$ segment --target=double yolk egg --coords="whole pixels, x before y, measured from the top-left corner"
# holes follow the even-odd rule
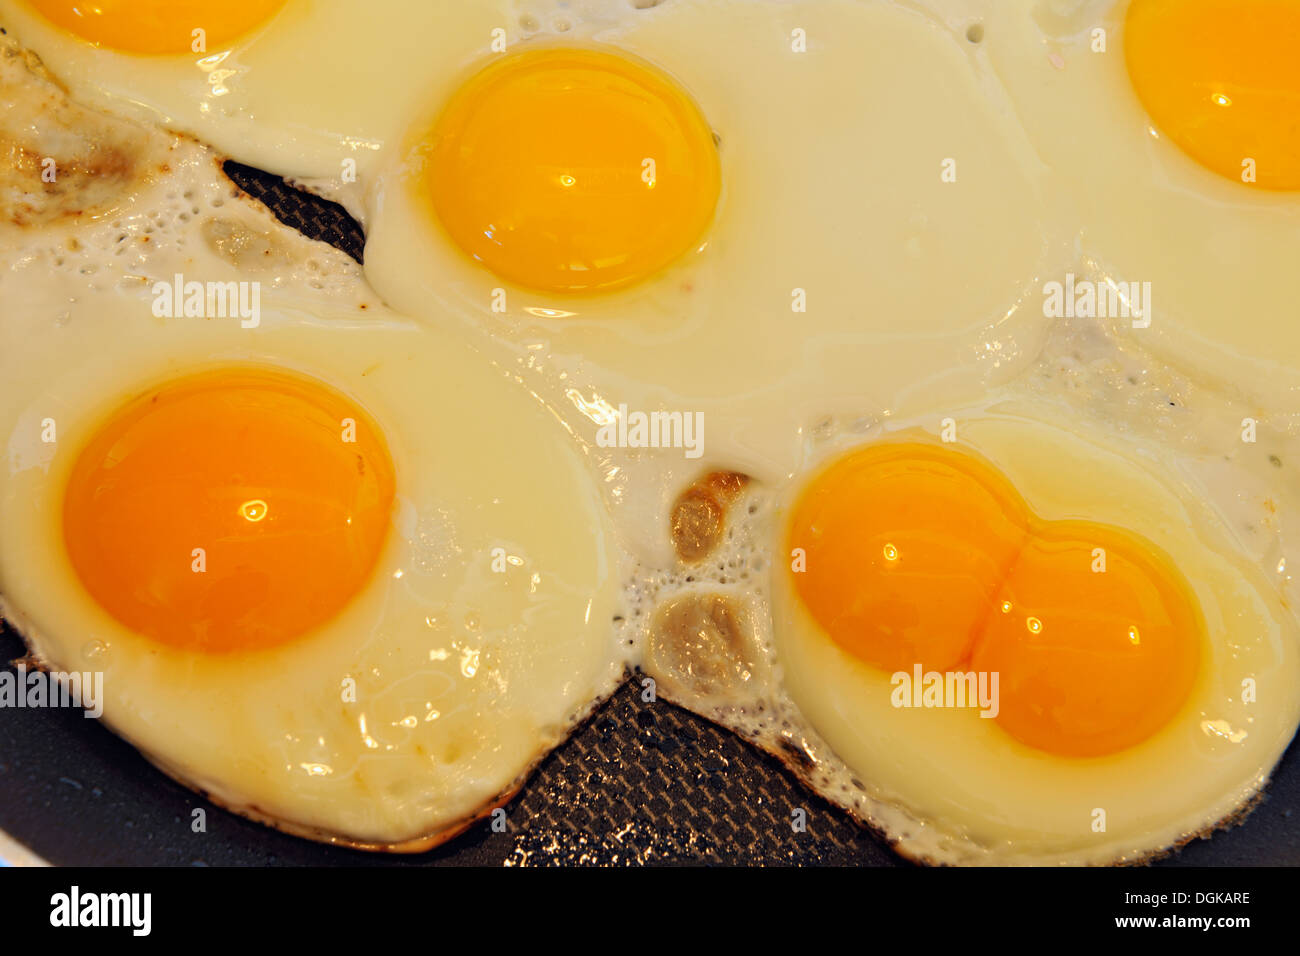
[[[1102,756],[1136,745],[1163,726],[1181,707],[1196,677],[1203,634],[1194,597],[1173,563],[1150,543],[1115,528],[1089,522],[1045,522],[1032,513],[999,471],[969,455],[928,444],[883,442],[850,454],[811,480],[792,510],[787,542],[799,565],[793,574],[795,589],[808,611],[832,640],[862,662],[888,672],[972,670],[1000,675],[1000,725],[1023,743],[1060,756]]]

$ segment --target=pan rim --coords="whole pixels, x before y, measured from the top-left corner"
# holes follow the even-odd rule
[[[0,828],[0,866],[21,867],[46,867],[53,865],[40,856]]]

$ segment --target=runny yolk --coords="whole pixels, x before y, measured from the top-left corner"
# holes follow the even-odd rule
[[[908,670],[919,662],[925,671],[950,669],[968,658],[985,610],[990,606],[1026,536],[1023,513],[1015,512],[1016,498],[1000,496],[996,476],[971,459],[959,458],[922,445],[912,445],[907,455],[899,454],[896,445],[871,446],[838,462],[808,487],[798,502],[792,522],[791,548],[802,548],[807,570],[794,575],[797,590],[820,624],[836,642],[862,660],[887,671]]]
[[[1189,692],[1198,665],[1199,623],[1186,583],[1164,557],[1153,552],[1148,544],[1117,530],[1091,523],[1050,524],[1028,541],[1006,578],[970,662],[973,671],[1000,673],[1001,710],[997,719],[1015,738],[1040,749],[1073,756],[1095,756],[1116,752],[1149,737],[1171,719]]]
[[[203,51],[209,51],[252,30],[270,19],[287,0],[95,0],[89,3],[84,0],[24,0],[27,4],[56,26],[91,43],[127,53],[159,55],[193,53],[196,49],[196,30],[202,30]]]
[[[617,288],[652,276],[700,242],[712,218],[720,189],[719,161],[711,129],[696,106],[672,80],[653,67],[626,56],[588,49],[567,48],[530,51],[503,57],[467,81],[451,98],[430,133],[424,179],[435,214],[458,247],[498,276],[525,288],[547,292],[576,293]]]
[[[329,621],[355,596],[371,576],[387,534],[394,493],[394,469],[380,431],[355,403],[322,383],[277,372],[250,368],[199,373],[155,388],[120,409],[98,427],[73,464],[64,497],[63,538],[73,567],[92,597],[125,627],[167,645],[204,653],[255,650],[283,644]]]
[[[806,610],[834,642],[864,662],[889,672],[969,670],[999,674],[999,725],[1022,743],[1061,756],[1082,757],[1114,753],[1141,742],[1167,723],[1186,700],[1196,676],[1201,648],[1201,621],[1190,588],[1166,556],[1144,539],[1105,525],[1088,522],[1047,522],[1034,516],[1002,474],[973,456],[928,444],[897,442],[870,446],[841,459],[813,479],[794,505],[788,530],[794,588]]]
[[[1127,10],[1124,41],[1126,63],[1133,88],[1157,127],[1197,162],[1239,183],[1250,168],[1258,185],[1273,190],[1300,190],[1300,56],[1300,4],[1292,0],[1132,0]]]

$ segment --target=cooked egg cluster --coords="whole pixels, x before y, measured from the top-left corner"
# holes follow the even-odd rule
[[[70,100],[16,47],[5,48],[16,121],[0,121],[0,145],[74,169],[113,167],[113,190],[85,175],[62,187],[29,161],[3,183],[6,299],[0,425],[9,453],[0,491],[0,576],[5,611],[47,664],[105,670],[105,719],[167,771],[238,811],[308,836],[372,848],[420,849],[446,838],[509,797],[541,755],[636,665],[671,699],[743,732],[915,858],[935,862],[1085,863],[1142,860],[1209,831],[1250,805],[1300,722],[1300,660],[1289,573],[1298,359],[1287,271],[1300,250],[1294,46],[1298,10],[1282,0],[1045,0],[1015,7],[978,0],[806,0],[425,4],[405,0],[197,3],[3,0],[0,22],[68,87]],[[340,199],[366,226],[365,271],[282,229],[222,185],[211,154],[162,127]],[[88,128],[112,152],[80,163]]]

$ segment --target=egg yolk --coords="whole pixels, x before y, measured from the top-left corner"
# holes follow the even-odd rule
[[[1240,182],[1253,161],[1255,183],[1272,190],[1300,190],[1300,56],[1300,4],[1293,0],[1132,0],[1126,15],[1124,46],[1129,75],[1136,93],[1158,128],[1195,160],[1221,175]]]
[[[27,4],[55,25],[91,43],[123,52],[141,54],[186,54],[195,52],[196,30],[203,30],[204,50],[211,50],[246,33],[270,19],[287,0],[96,0],[92,4],[81,0],[26,0]]]
[[[254,650],[283,644],[331,620],[370,578],[387,534],[394,493],[394,469],[380,431],[352,401],[318,381],[252,368],[201,373],[150,390],[101,423],[73,464],[63,501],[63,539],[73,568],[93,598],[125,627],[166,645],[201,652]]]
[[[802,548],[806,571],[794,575],[797,591],[818,622],[836,642],[862,660],[886,671],[908,670],[919,662],[925,670],[946,670],[968,658],[980,624],[1018,552],[1026,533],[1013,496],[1000,495],[995,477],[972,459],[961,459],[918,444],[902,455],[895,445],[872,446],[835,464],[805,491],[794,510],[792,548]]]
[[[925,443],[899,442],[869,446],[834,463],[809,483],[792,510],[788,532],[794,590],[811,616],[835,643],[865,663],[889,672],[969,670],[999,674],[999,726],[1023,743],[1056,755],[1078,757],[1110,754],[1138,744],[1167,723],[1188,697],[1199,666],[1201,621],[1191,591],[1171,561],[1148,541],[1109,526],[1088,522],[1046,522],[1034,516],[1002,473],[972,456]]]
[[[1199,626],[1190,592],[1170,563],[1144,542],[1102,525],[1074,523],[1049,526],[1028,541],[1006,578],[971,659],[971,670],[999,674],[1001,706],[998,722],[1018,740],[1040,749],[1069,756],[1096,756],[1117,752],[1148,737],[1173,718],[1189,691],[1196,673]]]
[[[614,289],[652,276],[700,242],[712,218],[720,189],[719,161],[711,129],[696,106],[672,80],[653,67],[625,56],[587,49],[546,49],[505,56],[473,77],[452,96],[430,134],[423,180],[438,219],[459,248],[504,280],[538,291],[572,293]]]

